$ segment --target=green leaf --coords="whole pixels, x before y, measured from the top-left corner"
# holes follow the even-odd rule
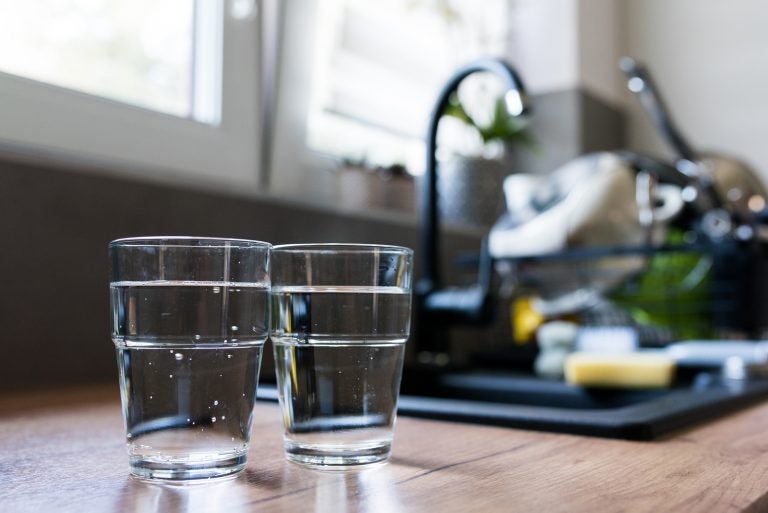
[[[477,130],[485,144],[497,140],[509,145],[517,145],[537,149],[537,143],[535,138],[528,129],[528,119],[520,116],[513,116],[508,112],[503,98],[498,98],[494,103],[494,112],[490,123],[486,126],[479,125],[466,111],[459,100],[458,96],[455,92],[449,99],[449,103],[442,114],[455,117]]]

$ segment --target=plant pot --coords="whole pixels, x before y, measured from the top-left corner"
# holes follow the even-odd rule
[[[347,208],[362,209],[374,209],[391,210],[411,214],[415,214],[415,187],[413,178],[409,176],[393,175],[377,169],[368,169],[357,167],[345,167],[337,170],[336,174],[338,182],[339,203]]]
[[[438,207],[441,220],[451,222],[486,227],[490,227],[504,211],[503,189],[503,181],[506,174],[506,168],[499,160],[465,157],[455,157],[448,161],[439,163],[437,184],[438,196]]]

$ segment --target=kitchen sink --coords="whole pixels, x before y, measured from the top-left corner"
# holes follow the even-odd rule
[[[427,375],[413,370],[406,370],[398,408],[399,415],[526,429],[635,440],[652,440],[674,430],[715,418],[768,397],[768,378],[739,381],[721,379],[717,373],[700,372],[679,380],[674,388],[661,390],[588,389],[560,382],[496,371],[451,372]],[[259,385],[259,399],[276,400],[277,396],[274,385]]]
[[[512,375],[495,371],[486,372],[452,373],[436,376],[430,384],[411,385],[411,381],[406,377],[403,394],[451,399],[458,399],[488,403],[511,404],[525,406],[542,406],[572,410],[594,409],[599,410],[626,407],[663,396],[667,392],[659,390],[614,390],[592,389],[570,386],[560,381],[548,380],[522,375]]]
[[[661,390],[590,389],[568,385],[563,382],[492,372],[473,372],[440,375],[422,390],[417,387],[409,388],[406,380],[399,412],[404,415],[594,436],[640,440],[651,440],[676,429],[721,416],[726,413],[768,397],[768,379],[743,381],[723,380],[715,373],[702,372],[680,380],[674,388]]]

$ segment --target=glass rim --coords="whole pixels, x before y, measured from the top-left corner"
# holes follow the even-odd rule
[[[285,244],[272,246],[271,250],[273,254],[282,252],[285,253],[354,253],[365,254],[372,253],[376,250],[396,254],[407,254],[411,255],[414,253],[413,249],[403,246],[379,244],[359,243],[299,243],[297,244]]]
[[[258,248],[271,249],[272,245],[267,242],[248,239],[217,237],[181,236],[138,236],[136,237],[128,237],[116,239],[109,243],[109,248],[118,247],[183,247],[204,249],[207,248],[222,248],[226,247],[251,248]],[[194,243],[211,243],[200,245]]]

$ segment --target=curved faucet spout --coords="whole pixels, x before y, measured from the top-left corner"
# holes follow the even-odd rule
[[[504,97],[507,108],[511,115],[515,116],[528,113],[530,109],[528,100],[523,83],[515,69],[501,59],[487,58],[472,62],[458,69],[449,79],[440,91],[430,117],[427,136],[425,184],[422,195],[422,232],[423,278],[417,286],[419,294],[427,294],[439,288],[441,284],[439,265],[439,217],[437,187],[437,136],[438,124],[449,102],[451,95],[456,91],[463,80],[470,75],[480,72],[492,73],[502,79],[508,89]]]

